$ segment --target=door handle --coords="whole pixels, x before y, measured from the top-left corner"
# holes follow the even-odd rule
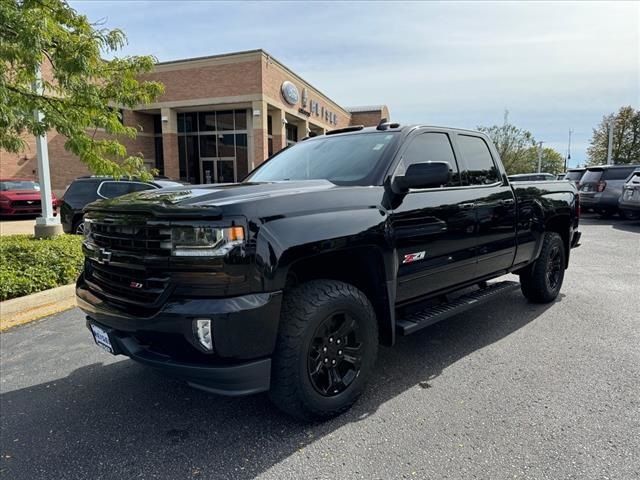
[[[473,202],[469,202],[471,203],[463,203],[459,204],[459,207],[462,209],[470,209],[474,207],[475,207],[476,204]]]
[[[500,201],[501,204],[504,205],[513,205],[515,203],[514,199],[510,198],[511,199],[505,199]]]

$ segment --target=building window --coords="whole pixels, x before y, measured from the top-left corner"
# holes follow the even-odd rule
[[[164,175],[163,143],[162,132],[162,128],[161,115],[153,115],[154,136],[155,154],[155,167],[158,171],[160,175]]]
[[[287,147],[296,143],[298,139],[298,129],[297,125],[287,124],[285,130],[286,128],[286,131]]]
[[[247,134],[247,109],[236,110],[178,113],[178,128],[180,171],[180,178],[194,184],[206,182],[230,182],[241,180],[248,173]]]
[[[273,128],[272,117],[269,115],[267,118],[267,122],[268,144],[268,157],[271,157],[273,154]]]

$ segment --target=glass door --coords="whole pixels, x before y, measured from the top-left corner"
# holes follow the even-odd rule
[[[216,158],[200,158],[200,178],[202,184],[207,184],[216,183]]]
[[[232,183],[236,182],[235,162],[235,158],[220,158],[216,160],[216,183]]]
[[[236,174],[235,161],[235,157],[215,158],[200,157],[200,173],[201,183],[205,184],[218,183],[233,183],[237,181]]]

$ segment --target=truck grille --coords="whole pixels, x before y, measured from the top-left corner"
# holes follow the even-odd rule
[[[141,253],[164,256],[169,256],[171,252],[171,233],[169,229],[157,226],[142,224],[120,224],[101,222],[92,222],[91,227],[91,236],[94,244],[101,247],[114,251],[122,251],[136,253]]]
[[[154,275],[145,270],[103,265],[88,259],[85,265],[85,281],[94,292],[117,304],[132,305],[149,308],[158,306],[163,295],[167,290],[170,280],[169,276]]]
[[[133,306],[148,309],[158,308],[168,292],[170,284],[170,277],[167,272],[167,262],[171,252],[171,231],[167,226],[148,223],[146,218],[130,217],[92,219],[87,245],[94,254],[88,254],[85,264],[85,280],[90,289],[110,303],[116,306],[129,308]],[[147,263],[148,257],[152,257],[151,261]],[[98,256],[94,252],[101,252]]]

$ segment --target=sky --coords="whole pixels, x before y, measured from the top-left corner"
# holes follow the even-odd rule
[[[640,2],[445,2],[255,2],[83,0],[69,3],[93,22],[102,21],[107,28],[121,28],[128,36],[128,44],[118,55],[150,54],[163,61],[262,48],[342,106],[387,104],[393,121],[470,128],[501,124],[507,109],[509,122],[532,132],[536,139],[566,155],[569,131],[573,129],[569,167],[584,163],[593,128],[608,114],[627,104],[640,109]]]

